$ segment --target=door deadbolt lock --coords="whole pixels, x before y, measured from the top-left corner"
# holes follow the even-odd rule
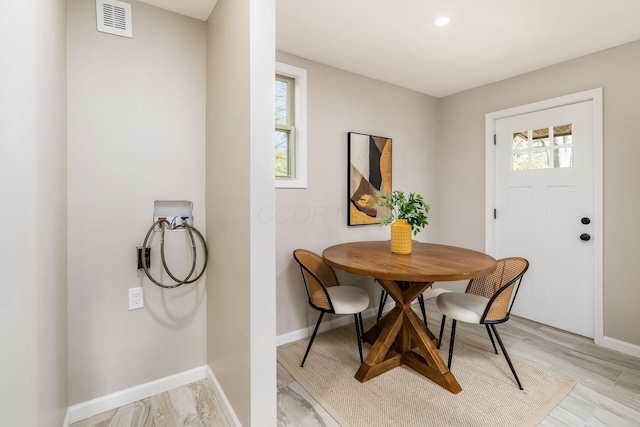
[[[591,224],[589,223],[591,222],[590,219],[588,217],[584,217],[581,219],[581,223],[585,225]]]

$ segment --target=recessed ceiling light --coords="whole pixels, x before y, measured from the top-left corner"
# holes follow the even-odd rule
[[[446,25],[450,22],[450,18],[448,16],[444,16],[435,20],[435,25],[438,26],[442,26]]]

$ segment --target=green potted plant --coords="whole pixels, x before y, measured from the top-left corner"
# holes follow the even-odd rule
[[[415,235],[424,227],[428,225],[427,216],[429,212],[430,206],[424,202],[424,198],[421,195],[411,192],[407,198],[403,191],[395,190],[390,193],[392,194],[380,193],[378,203],[373,206],[379,209],[380,208],[388,210],[379,221],[380,226],[385,226],[391,224],[391,249],[392,253],[401,254],[411,254],[411,233]]]

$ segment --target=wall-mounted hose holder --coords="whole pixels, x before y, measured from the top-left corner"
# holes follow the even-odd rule
[[[208,259],[208,249],[204,238],[201,233],[184,219],[178,223],[174,221],[170,222],[165,218],[158,218],[149,229],[145,237],[142,247],[146,249],[150,237],[154,230],[161,233],[160,249],[162,265],[168,276],[177,283],[171,284],[163,284],[152,276],[149,270],[149,267],[144,260],[139,259],[139,264],[148,278],[155,284],[163,288],[174,288],[197,281],[203,274],[206,268]],[[165,239],[165,229],[173,230],[182,228],[186,229],[191,243],[192,255],[192,265],[188,275],[183,279],[177,278],[170,270],[166,262],[164,249]],[[196,269],[197,255],[196,244],[194,234],[201,242],[204,253],[204,262],[201,270],[198,274],[194,275]],[[145,251],[139,251],[139,256]]]

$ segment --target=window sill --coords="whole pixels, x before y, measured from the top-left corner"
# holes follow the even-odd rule
[[[307,189],[307,184],[306,180],[296,179],[287,180],[283,179],[276,179],[275,185],[276,189]]]

